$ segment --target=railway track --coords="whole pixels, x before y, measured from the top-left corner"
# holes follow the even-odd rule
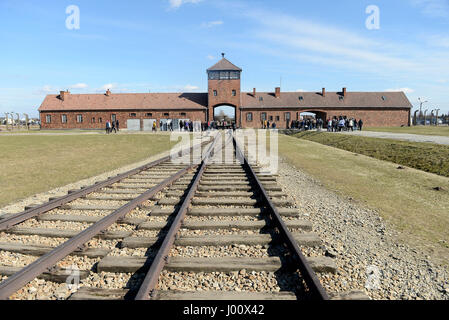
[[[262,168],[250,165],[247,156],[228,131],[222,142],[220,134],[209,144],[200,165],[182,165],[169,163],[165,158],[110,180],[72,193],[62,199],[55,199],[40,207],[30,208],[22,213],[0,220],[0,250],[16,260],[13,267],[2,261],[0,268],[0,299],[52,299],[93,300],[106,299],[205,300],[209,299],[240,300],[263,300],[330,299],[315,273],[336,272],[336,266],[331,258],[319,256],[306,257],[311,247],[321,246],[319,236],[311,232],[311,223],[300,219],[294,201],[286,196],[276,182],[276,176],[263,174]],[[67,278],[79,280],[80,288],[72,293],[66,285]],[[213,162],[221,154],[232,156],[233,163],[226,164]]]

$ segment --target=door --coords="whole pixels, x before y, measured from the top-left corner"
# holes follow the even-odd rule
[[[156,119],[143,119],[143,131],[152,131],[154,121],[155,123],[156,121]]]
[[[130,131],[139,131],[141,130],[140,125],[140,119],[128,119],[127,122],[127,130]]]

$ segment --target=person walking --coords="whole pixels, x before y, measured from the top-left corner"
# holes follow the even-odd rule
[[[117,133],[115,125],[115,121],[110,122],[112,123],[112,126],[110,132],[112,133],[113,130],[115,134],[116,133]]]
[[[156,127],[157,129],[156,121],[153,121],[152,132],[156,132],[157,131]]]
[[[116,127],[118,133],[119,131],[119,122],[120,121],[116,120]]]
[[[363,123],[362,119],[360,119],[358,123],[359,130],[362,131]]]
[[[109,134],[110,132],[110,123],[108,120],[106,123],[106,134]]]
[[[349,127],[351,131],[353,131],[354,123],[354,121],[352,117],[349,121]],[[349,132],[349,129],[348,130]]]

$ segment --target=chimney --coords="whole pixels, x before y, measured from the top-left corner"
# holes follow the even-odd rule
[[[111,91],[108,89],[107,88],[106,95],[106,96],[110,96],[111,95]]]
[[[346,96],[346,90],[347,92],[346,87],[344,87],[342,91],[343,92],[343,96]]]
[[[281,92],[281,88],[280,87],[276,87],[275,90],[275,97],[278,98],[280,97]]]
[[[326,89],[324,88],[322,88],[322,96],[325,97],[326,91]]]
[[[68,90],[66,91],[60,91],[60,98],[63,102],[65,99],[65,97],[69,95],[70,93]]]
[[[255,98],[256,94],[256,88],[253,88],[253,95]]]

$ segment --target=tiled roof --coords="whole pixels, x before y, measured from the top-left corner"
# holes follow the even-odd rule
[[[242,71],[242,69],[238,67],[233,64],[228,60],[225,57],[213,66],[206,70],[209,71]]]
[[[279,98],[275,97],[274,93],[261,92],[257,92],[255,97],[252,93],[243,92],[242,95],[242,108],[256,108],[289,107],[298,107],[302,108],[307,107],[319,108],[340,107],[357,107],[361,108],[370,107],[401,108],[412,108],[411,103],[403,92],[347,92],[344,98],[340,92],[326,92],[324,98],[320,92],[282,92]]]
[[[186,109],[203,110],[207,108],[208,98],[208,93],[134,93],[116,94],[112,93],[108,96],[101,94],[69,94],[65,96],[64,101],[60,100],[59,95],[47,95],[38,111],[55,111],[92,110],[135,110],[139,109],[164,110],[177,110]]]

